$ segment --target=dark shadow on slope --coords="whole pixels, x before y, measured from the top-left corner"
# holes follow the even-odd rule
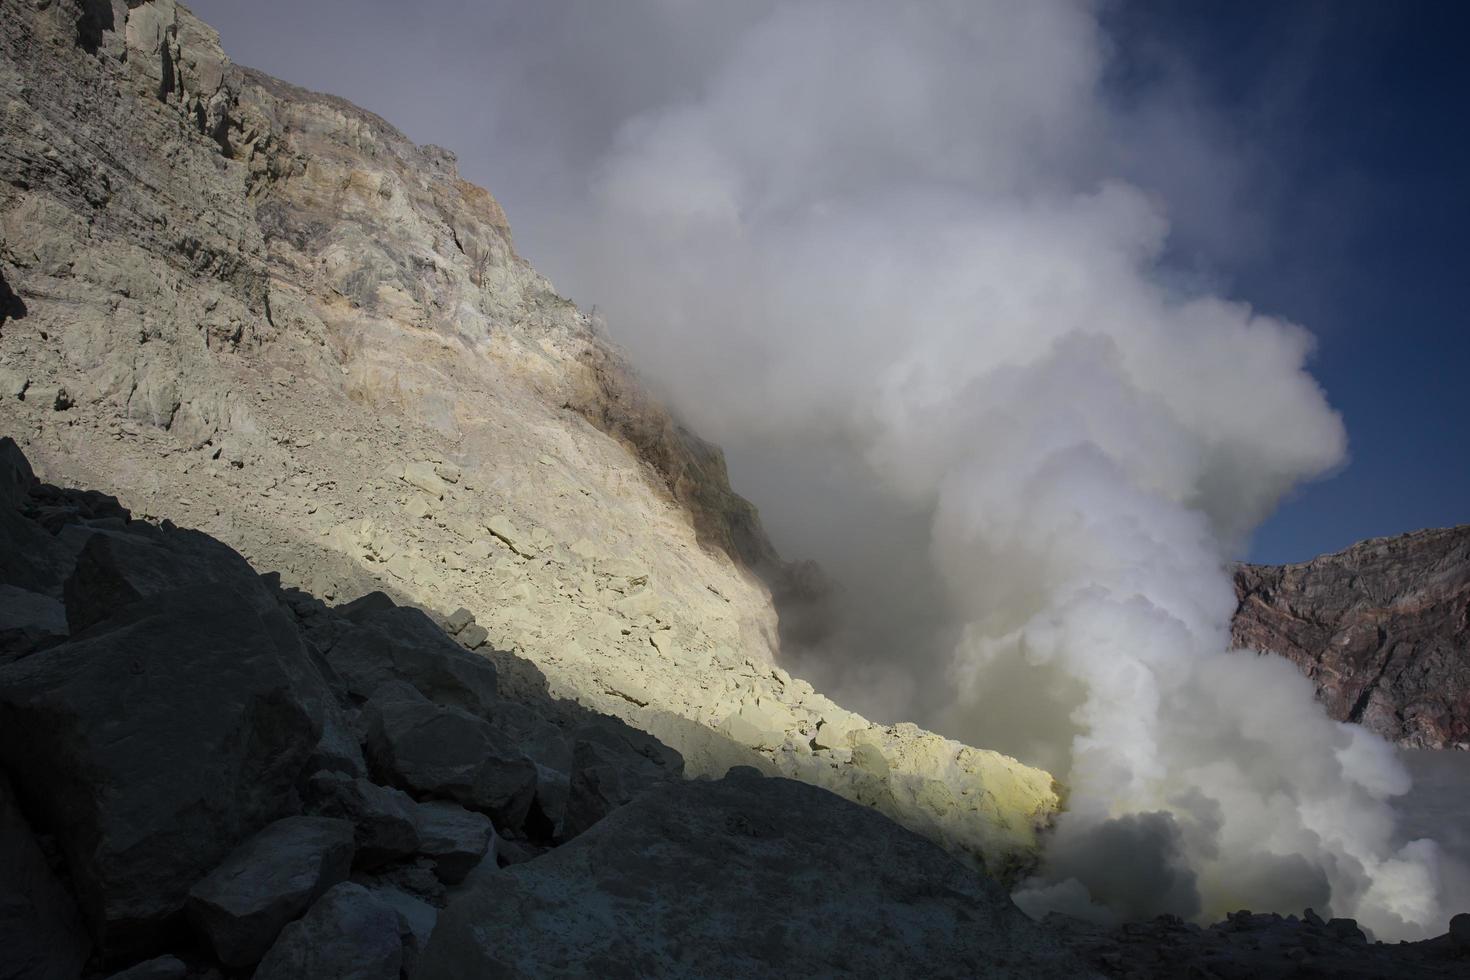
[[[23,301],[13,290],[5,278],[3,271],[0,271],[0,328],[9,320],[16,320],[24,318],[28,312],[26,305]]]
[[[115,22],[112,0],[80,0],[81,12],[76,22],[77,44],[90,54],[95,55],[101,47],[103,33],[115,30]]]

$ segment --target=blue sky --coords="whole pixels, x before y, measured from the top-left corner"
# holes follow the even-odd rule
[[[1470,63],[1464,45],[1470,34],[1470,3],[1413,1],[1401,3],[1146,2],[1125,4],[1112,19],[1122,49],[1143,60],[1154,45],[1186,61],[1203,98],[1268,163],[1257,190],[1265,193],[1266,235],[1212,265],[1230,294],[1307,325],[1320,339],[1313,371],[1348,425],[1351,459],[1336,475],[1300,489],[1257,533],[1251,558],[1271,562],[1302,560],[1370,536],[1470,521],[1470,407],[1465,380],[1470,363],[1470,119]]]

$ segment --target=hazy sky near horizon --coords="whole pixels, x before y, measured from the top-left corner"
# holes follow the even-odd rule
[[[1099,5],[1112,48],[1104,77],[1111,96],[1137,108],[1113,141],[1117,169],[1164,200],[1171,220],[1166,273],[1307,326],[1320,341],[1311,369],[1348,425],[1350,461],[1338,473],[1300,489],[1257,533],[1250,557],[1265,561],[1301,560],[1369,536],[1470,521],[1466,326],[1470,249],[1463,231],[1470,213],[1470,138],[1461,122],[1470,69],[1457,50],[1470,24],[1470,8],[1454,3],[1371,4],[1117,1]],[[747,20],[766,4],[709,4],[699,30],[682,31],[673,17],[664,36],[649,36],[648,19],[630,19],[622,37],[606,17],[581,18],[595,0],[525,5],[436,0],[410,5],[384,0],[194,0],[190,6],[218,29],[230,57],[307,87],[338,94],[382,115],[414,139],[455,150],[465,176],[490,188],[508,211],[520,250],[586,307],[599,300],[567,288],[555,265],[566,225],[543,219],[541,205],[611,141],[630,104],[681,84],[696,85],[710,53],[710,19]],[[1181,117],[1192,121],[1187,140],[1165,130]],[[518,103],[536,106],[537,115],[506,110]]]

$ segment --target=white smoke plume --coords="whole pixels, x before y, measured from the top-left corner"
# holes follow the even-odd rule
[[[508,205],[524,249],[577,301],[600,306],[613,334],[699,431],[729,446],[738,487],[760,503],[785,552],[822,558],[847,585],[855,618],[818,649],[785,652],[800,670],[891,721],[902,715],[1051,768],[1069,787],[1069,804],[1040,873],[1016,894],[1021,906],[1116,919],[1169,911],[1210,920],[1239,907],[1355,916],[1380,936],[1413,937],[1445,928],[1434,843],[1396,843],[1392,802],[1409,780],[1385,742],[1323,716],[1306,681],[1287,662],[1227,651],[1234,598],[1226,564],[1287,490],[1342,463],[1345,431],[1304,366],[1313,342],[1303,329],[1217,295],[1166,260],[1181,237],[1206,250],[1248,247],[1261,230],[1249,202],[1257,169],[1180,86],[1144,87],[1121,99],[1107,84],[1114,44],[1089,0],[690,2],[565,2],[460,10],[454,38],[395,33],[415,64],[433,62],[446,89],[479,85],[479,116],[452,122],[491,134],[485,179]]]
[[[943,590],[913,642],[845,663],[842,637],[801,663],[849,688],[881,687],[887,706],[979,744],[1000,744],[1058,771],[1071,795],[1042,872],[1016,894],[1021,905],[1113,919],[1169,911],[1210,919],[1236,908],[1325,911],[1357,917],[1380,935],[1411,936],[1443,928],[1432,842],[1396,847],[1391,802],[1409,783],[1387,744],[1322,715],[1307,683],[1287,662],[1227,652],[1234,600],[1226,562],[1289,487],[1334,468],[1345,456],[1344,428],[1303,366],[1313,343],[1303,329],[1181,283],[1163,270],[1169,220],[1128,143],[1138,120],[1107,103],[1102,82],[1109,48],[1091,3],[885,3],[811,1],[775,4],[722,22],[680,85],[646,93],[574,171],[586,177],[550,239],[564,286],[604,309],[613,330],[695,425],[766,470],[782,455],[818,456],[854,538],[891,518],[909,532],[925,580]],[[1201,135],[1184,132],[1153,146],[1169,160],[1198,160]],[[785,510],[821,507],[793,480]],[[650,19],[688,17],[679,4],[641,8]],[[839,568],[896,559],[891,544]],[[894,584],[870,569],[871,588]]]

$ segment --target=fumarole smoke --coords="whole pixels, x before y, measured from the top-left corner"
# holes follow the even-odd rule
[[[1227,143],[1163,94],[1119,104],[1104,84],[1111,48],[1092,2],[891,3],[811,0],[743,5],[716,13],[665,0],[585,9],[576,29],[547,21],[523,33],[559,49],[508,58],[504,71],[534,91],[538,66],[561,65],[598,96],[600,118],[575,140],[557,137],[557,97],[494,109],[503,132],[545,137],[544,155],[506,162],[536,259],[580,302],[599,305],[614,332],[696,428],[729,446],[775,528],[795,528],[796,547],[830,558],[869,615],[902,617],[902,630],[852,630],[787,656],[870,711],[909,715],[959,739],[1005,749],[1053,770],[1068,788],[1068,805],[1040,870],[1014,896],[1024,908],[1115,919],[1169,912],[1206,919],[1240,908],[1352,915],[1381,937],[1415,937],[1444,928],[1436,844],[1396,838],[1393,802],[1409,781],[1387,744],[1363,730],[1327,719],[1290,663],[1228,650],[1234,598],[1227,564],[1286,491],[1341,464],[1347,447],[1342,424],[1305,368],[1313,343],[1306,331],[1173,273],[1165,259],[1181,171],[1207,200],[1250,191]],[[1230,238],[1228,215],[1205,208],[1180,213],[1196,239]],[[812,480],[774,476],[793,458]]]

